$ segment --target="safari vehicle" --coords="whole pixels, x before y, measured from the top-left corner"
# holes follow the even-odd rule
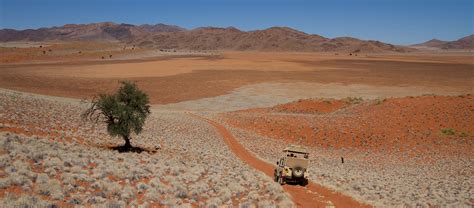
[[[309,162],[309,153],[304,147],[296,145],[290,145],[284,149],[282,155],[277,163],[276,162],[277,166],[274,171],[274,181],[279,183],[283,185],[288,182],[300,184],[304,186],[308,184],[308,180],[309,174],[308,170]]]

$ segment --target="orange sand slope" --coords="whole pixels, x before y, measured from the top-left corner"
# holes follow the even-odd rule
[[[306,145],[340,149],[341,148],[354,148],[362,150],[404,152],[446,154],[472,154],[474,134],[474,126],[471,122],[474,118],[474,99],[473,95],[453,96],[428,96],[365,101],[354,98],[348,98],[344,100],[303,100],[270,108],[246,110],[222,114],[228,123],[234,126],[252,131],[262,135],[281,140],[302,143]]]

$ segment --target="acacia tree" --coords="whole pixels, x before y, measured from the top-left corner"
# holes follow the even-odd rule
[[[148,95],[139,89],[138,88],[135,83],[128,81],[122,81],[119,90],[114,94],[100,94],[92,100],[91,105],[82,115],[83,118],[96,122],[94,123],[103,122],[107,124],[107,132],[112,136],[121,136],[126,143],[118,150],[127,151],[133,150],[130,142],[132,133],[139,134],[142,130],[146,119],[150,112],[150,108]]]

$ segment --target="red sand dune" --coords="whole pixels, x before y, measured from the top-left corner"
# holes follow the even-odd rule
[[[341,100],[320,100],[309,99],[305,100],[299,100],[295,102],[284,104],[278,105],[270,109],[273,112],[280,112],[301,113],[327,113],[335,111],[345,107],[348,106],[348,103]]]
[[[341,101],[335,101],[331,104],[312,101],[301,101],[265,109],[242,111],[224,114],[224,119],[231,125],[252,131],[262,135],[291,142],[296,142],[311,146],[318,146],[326,148],[354,148],[363,150],[409,152],[434,152],[442,154],[449,154],[467,152],[472,152],[471,145],[466,145],[472,143],[474,130],[474,126],[472,122],[474,118],[474,98],[471,94],[462,96],[429,96],[387,99],[372,101],[365,101],[359,104],[341,104]],[[343,105],[348,105],[347,107],[340,109]]]

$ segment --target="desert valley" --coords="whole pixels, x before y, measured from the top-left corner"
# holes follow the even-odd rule
[[[287,27],[274,27],[260,30],[244,31],[234,28],[205,27],[190,29],[169,25],[136,25],[106,22],[87,24],[73,24],[56,27],[24,30],[2,29],[0,35],[0,207],[318,207],[474,207],[474,201],[474,87],[474,34],[452,41],[431,40],[425,43],[404,46],[347,37],[331,38],[306,33]],[[132,134],[131,145],[144,149],[142,153],[117,151],[112,148],[123,144],[123,139],[108,135],[106,124],[87,121],[81,117],[96,94],[116,92],[123,80],[132,81],[149,96],[151,111],[140,134]],[[309,150],[309,184],[305,186],[288,184],[281,185],[273,180],[274,169],[283,149],[290,144],[302,145]]]

